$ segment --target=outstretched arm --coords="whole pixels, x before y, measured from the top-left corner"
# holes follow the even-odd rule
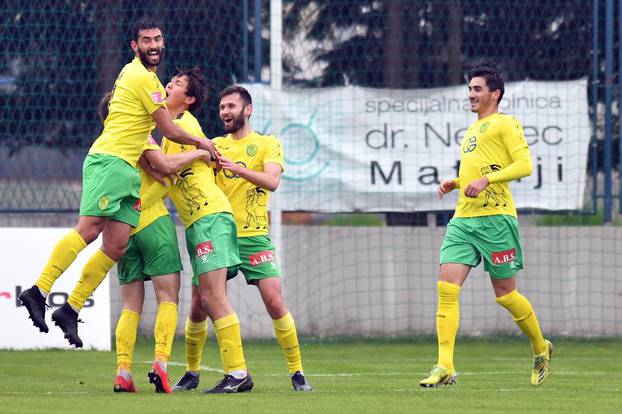
[[[219,154],[211,140],[197,137],[190,134],[184,130],[172,121],[171,116],[167,108],[161,107],[151,114],[159,131],[170,140],[180,144],[192,145],[199,149],[208,151],[213,159],[218,159],[220,155]]]
[[[165,154],[160,150],[145,150],[143,153],[143,157],[156,169],[162,173],[170,175],[176,172],[185,166],[190,164],[195,161],[201,159],[210,165],[211,155],[207,151],[201,150],[195,150],[169,155]]]

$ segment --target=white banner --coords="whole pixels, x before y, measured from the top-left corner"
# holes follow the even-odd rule
[[[40,332],[29,319],[27,310],[18,303],[17,297],[21,291],[31,287],[45,265],[54,246],[69,230],[57,228],[1,228],[0,233],[0,255],[3,268],[0,283],[0,311],[2,315],[0,323],[0,349],[72,348],[61,331],[51,320],[51,313],[65,302],[78,280],[84,264],[101,245],[101,239],[95,241],[82,251],[76,260],[54,285],[47,302],[52,307],[46,311],[46,320],[49,330],[47,334]],[[85,323],[78,323],[78,331],[84,345],[84,349],[111,350],[110,323],[110,295],[108,279],[104,281],[87,301],[79,316]]]
[[[434,191],[440,181],[457,176],[460,142],[465,131],[477,118],[469,109],[466,86],[416,90],[375,89],[349,86],[336,88],[288,90],[279,93],[262,84],[245,84],[253,97],[254,109],[251,121],[255,130],[278,135],[284,145],[286,170],[271,208],[333,212],[368,211],[420,211],[451,210],[455,207],[457,193],[439,202]],[[553,210],[570,210],[583,208],[590,130],[587,99],[587,79],[573,81],[553,82],[526,81],[507,84],[500,111],[516,116],[524,126],[525,135],[530,145],[534,168],[533,175],[512,184],[511,188],[517,207]],[[272,102],[278,102],[279,108],[271,108]],[[280,126],[278,131],[273,130],[272,125]]]

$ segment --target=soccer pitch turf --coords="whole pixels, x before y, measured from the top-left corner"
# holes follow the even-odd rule
[[[482,339],[459,338],[456,348],[458,384],[435,389],[425,389],[418,386],[418,381],[426,376],[435,361],[436,347],[434,339],[365,340],[361,339],[321,341],[301,338],[305,374],[315,390],[309,394],[292,392],[281,350],[274,341],[246,341],[245,354],[255,385],[253,392],[236,395],[207,395],[197,391],[171,395],[155,394],[146,377],[153,351],[152,338],[139,338],[135,351],[133,373],[140,392],[136,394],[116,394],[112,392],[115,366],[115,352],[54,350],[38,351],[0,351],[0,413],[116,413],[238,412],[251,413],[277,412],[314,413],[516,412],[576,413],[597,412],[622,412],[622,343],[621,339],[577,340],[554,338],[555,350],[550,378],[539,389],[530,385],[531,360],[529,343],[522,338]],[[213,386],[222,376],[214,339],[211,334],[204,354],[200,388]],[[174,381],[184,373],[183,338],[176,338],[169,368],[170,379]]]

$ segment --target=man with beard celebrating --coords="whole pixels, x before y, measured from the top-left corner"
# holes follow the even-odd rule
[[[214,139],[215,146],[222,155],[220,161],[222,168],[217,175],[216,181],[231,203],[237,228],[238,246],[241,263],[240,268],[249,285],[255,285],[258,289],[267,311],[273,321],[274,332],[286,358],[294,391],[312,391],[304,376],[298,339],[294,319],[284,304],[281,291],[281,272],[276,260],[275,249],[268,235],[268,224],[267,205],[269,193],[277,189],[284,168],[283,153],[280,142],[276,137],[260,134],[251,129],[249,121],[252,111],[252,98],[246,89],[235,84],[224,89],[220,94],[220,119],[228,135]],[[198,321],[205,320],[208,311],[193,306],[186,330],[186,357],[188,362],[187,373],[174,385],[174,390],[188,390],[198,387],[201,353],[208,330],[187,329]],[[189,347],[188,343],[198,343],[196,347]]]
[[[56,244],[49,259],[35,285],[23,291],[19,298],[28,311],[33,324],[43,332],[48,332],[45,317],[46,299],[54,283],[71,264],[85,247],[103,233],[103,242],[101,247],[88,261],[74,290],[65,304],[52,313],[52,319],[63,331],[70,344],[81,347],[82,343],[77,331],[78,314],[88,297],[98,286],[112,267],[123,255],[126,249],[131,229],[138,224],[140,208],[139,192],[141,181],[137,165],[140,157],[147,144],[147,136],[155,126],[171,140],[209,151],[213,157],[219,156],[212,143],[187,133],[173,122],[165,103],[166,93],[155,72],[163,54],[164,41],[161,29],[151,18],[144,17],[135,23],[132,34],[131,47],[135,53],[135,58],[122,69],[115,83],[103,132],[92,145],[83,165],[83,192],[80,205],[80,215],[77,225]]]

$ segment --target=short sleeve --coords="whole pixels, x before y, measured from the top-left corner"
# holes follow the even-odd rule
[[[285,171],[284,164],[284,155],[281,143],[276,137],[270,137],[267,141],[266,149],[263,164],[271,163],[275,163],[281,166],[282,171]]]
[[[134,91],[137,97],[149,114],[153,114],[158,109],[162,107],[166,107],[166,92],[156,74],[151,72],[149,73],[142,73],[134,79]]]

